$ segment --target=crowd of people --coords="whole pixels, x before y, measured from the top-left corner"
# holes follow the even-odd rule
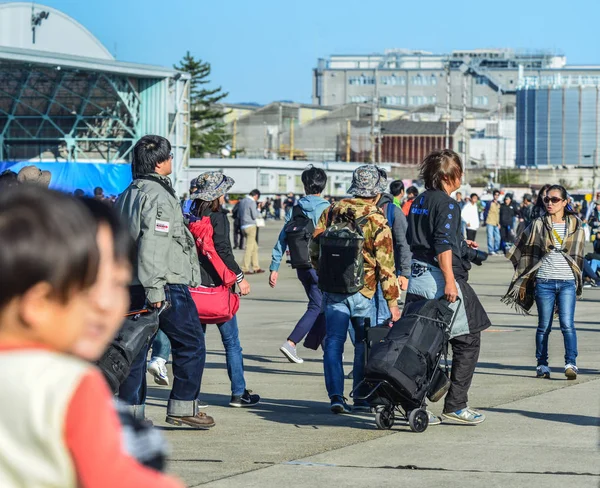
[[[463,167],[460,157],[449,149],[430,153],[420,166],[424,192],[412,186],[405,190],[402,180],[389,181],[385,170],[373,164],[355,169],[347,197],[335,202],[324,197],[328,174],[322,169],[310,166],[302,174],[304,196],[289,195],[259,204],[261,193],[255,189],[239,200],[232,210],[233,233],[225,202],[236,182],[218,170],[202,173],[191,184],[189,201],[181,202],[170,182],[173,157],[168,139],[151,135],[142,137],[133,150],[133,181],[113,203],[97,187],[92,198],[49,191],[50,174],[30,165],[16,174],[2,173],[0,182],[0,365],[19,372],[5,379],[8,413],[0,419],[7,455],[0,459],[1,486],[121,486],[125,479],[128,486],[181,486],[179,482],[160,473],[164,453],[160,447],[148,454],[148,446],[157,442],[145,413],[147,370],[157,383],[171,386],[165,422],[204,431],[217,425],[200,396],[206,357],[207,325],[216,324],[223,343],[231,396],[230,407],[254,407],[262,398],[247,387],[238,327],[239,296],[252,293],[246,275],[265,273],[258,260],[258,234],[268,216],[284,221],[272,252],[268,278],[270,287],[278,286],[281,263],[288,259],[307,295],[308,307],[279,349],[290,362],[302,364],[297,345],[323,350],[324,381],[333,414],[370,411],[370,403],[357,399],[349,406],[344,389],[343,352],[348,336],[354,345],[353,388],[359,390],[365,374],[365,325],[392,327],[401,319],[401,293],[406,307],[424,299],[446,298],[456,316],[449,338],[453,359],[442,419],[429,412],[429,425],[450,422],[475,425],[485,421],[485,415],[467,404],[481,345],[481,332],[492,325],[468,278],[472,264],[481,265],[485,257],[477,243],[478,230],[485,225],[490,255],[504,252],[516,270],[503,301],[528,314],[536,302],[539,323],[535,339],[535,376],[549,379],[548,337],[556,311],[564,338],[566,379],[577,378],[577,338],[574,322],[575,303],[586,284],[600,282],[600,201],[588,209],[574,204],[562,185],[545,185],[536,197],[526,193],[521,204],[495,190],[487,203],[474,194],[464,198],[460,191]],[[115,396],[118,410],[109,401],[111,393],[94,363],[102,357],[128,314],[155,311],[158,329],[144,340]],[[594,254],[583,255],[588,234],[594,237]],[[234,248],[245,249],[241,265],[235,259]],[[172,358],[172,384],[165,364]]]

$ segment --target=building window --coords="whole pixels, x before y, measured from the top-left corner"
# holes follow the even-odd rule
[[[287,193],[287,175],[283,175],[279,174],[278,177],[278,192],[281,193]]]
[[[477,85],[482,85],[487,84],[487,78],[484,76],[478,75],[475,77],[475,81]]]
[[[269,183],[270,177],[269,179],[269,174],[265,174],[261,173],[260,176],[260,186],[263,188],[269,188]]]
[[[435,75],[436,74],[432,74],[430,79],[431,83],[431,85],[435,86],[436,84],[437,86],[437,79]]]
[[[417,75],[412,77],[412,84],[415,85],[421,85],[425,84],[422,82],[424,81],[423,77],[419,74]]]
[[[487,106],[489,102],[489,100],[487,96],[475,96],[473,100],[473,105],[476,106]]]
[[[295,192],[298,193],[303,193],[304,189],[301,177],[301,175],[295,175]]]

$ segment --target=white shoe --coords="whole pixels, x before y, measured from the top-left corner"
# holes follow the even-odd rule
[[[160,357],[151,358],[151,359],[146,370],[153,375],[155,383],[164,386],[169,386],[169,381],[168,372],[166,366],[166,361]]]

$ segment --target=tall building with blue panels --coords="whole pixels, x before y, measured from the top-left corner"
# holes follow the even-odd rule
[[[517,90],[517,146],[516,165],[522,167],[590,166],[597,164],[600,151],[600,85],[574,85],[539,87],[524,87]]]

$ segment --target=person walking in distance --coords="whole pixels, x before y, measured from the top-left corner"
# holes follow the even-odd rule
[[[169,141],[161,136],[149,135],[141,138],[136,144],[133,151],[132,171],[134,180],[118,198],[115,207],[124,219],[135,242],[138,253],[134,274],[132,292],[132,307],[144,308],[145,301],[155,308],[161,308],[166,301],[170,306],[160,314],[160,328],[171,341],[174,380],[167,407],[166,422],[174,425],[205,429],[215,426],[213,418],[198,410],[197,403],[206,356],[204,335],[189,288],[198,284],[200,277],[199,265],[194,240],[185,224],[179,201],[168,176],[172,171],[173,157]],[[130,374],[120,388],[119,397],[122,402],[129,405],[135,416],[143,418],[146,398],[146,359],[149,348],[145,348],[133,362]]]
[[[364,325],[366,319],[373,321],[373,299],[379,282],[394,322],[401,317],[397,302],[399,293],[394,262],[392,232],[384,215],[377,205],[381,191],[388,183],[375,165],[365,165],[356,169],[348,193],[355,197],[342,200],[323,213],[314,232],[310,247],[311,260],[318,273],[319,285],[322,290],[326,323],[326,336],[324,342],[324,367],[326,387],[330,400],[331,412],[338,414],[351,412],[344,397],[344,377],[342,361],[344,346],[348,333],[349,321],[355,332],[355,350],[353,370],[353,380],[355,389],[363,379],[365,362]],[[367,402],[354,402],[355,411],[369,411]]]
[[[578,372],[576,360],[578,354],[577,337],[574,322],[576,299],[582,296],[583,280],[582,274],[585,237],[581,220],[567,207],[567,190],[558,184],[548,187],[544,201],[546,212],[535,220],[519,237],[507,255],[516,270],[508,292],[501,301],[527,314],[535,301],[538,311],[538,325],[536,333],[536,377],[541,378],[550,378],[551,372],[548,362],[548,342],[554,315],[557,310],[565,348],[565,362],[564,373],[567,379],[576,379]]]
[[[503,203],[500,207],[500,217],[501,247],[502,251],[506,254],[507,250],[511,247],[514,240],[513,235],[514,229],[513,225],[515,216],[515,211],[513,206],[511,197],[506,195]]]
[[[266,272],[259,266],[257,235],[257,226],[256,219],[260,217],[257,202],[260,197],[260,190],[254,189],[244,198],[239,203],[238,211],[240,222],[240,227],[246,241],[246,250],[242,266],[242,271],[246,274],[257,274]]]
[[[499,253],[501,241],[500,230],[500,207],[501,205],[499,201],[500,191],[495,189],[493,192],[493,199],[486,204],[486,208],[484,212],[484,217],[486,225],[487,235],[488,253],[491,255],[495,255]]]
[[[418,189],[414,186],[410,186],[406,191],[407,200],[406,200],[402,206],[402,210],[404,214],[408,217],[412,203],[418,195],[419,193]]]
[[[324,170],[312,166],[302,172],[302,180],[306,195],[300,199],[288,217],[286,213],[285,223],[273,249],[270,270],[269,283],[272,288],[276,287],[279,275],[278,271],[286,248],[289,247],[292,267],[296,269],[297,277],[304,288],[309,301],[307,309],[296,325],[284,344],[280,347],[280,351],[292,363],[303,363],[297,352],[297,344],[302,341],[315,325],[324,328],[325,318],[322,309],[322,293],[318,286],[318,277],[316,272],[312,267],[309,255],[309,244],[310,238],[322,214],[329,206],[329,202],[320,196],[327,184],[327,176]]]
[[[461,213],[461,219],[466,228],[466,239],[472,241],[476,241],[476,237],[477,231],[480,227],[479,210],[478,204],[479,198],[477,194],[474,193],[470,195],[470,200],[463,206]]]
[[[402,209],[402,201],[404,197],[405,191],[404,185],[402,180],[394,180],[390,185],[390,193],[393,198],[393,202],[398,208]]]

